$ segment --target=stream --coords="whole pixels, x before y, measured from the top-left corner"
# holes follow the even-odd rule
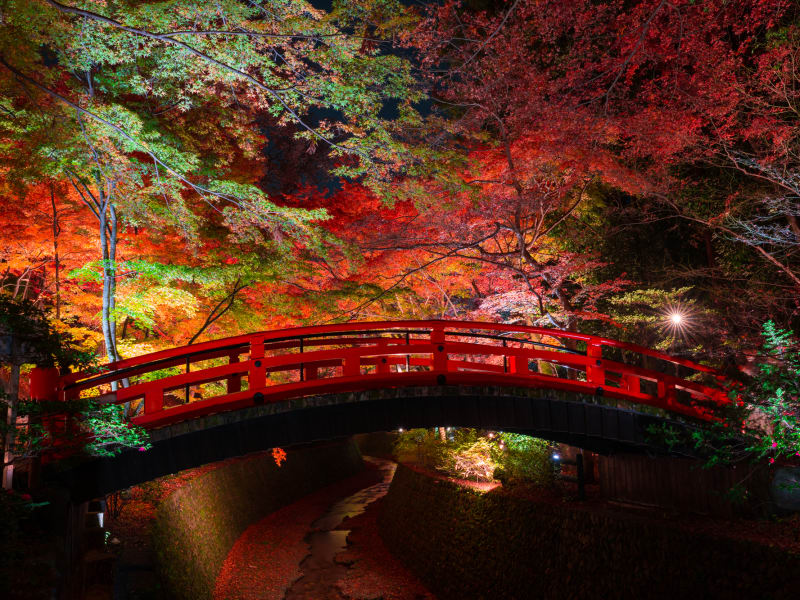
[[[336,556],[346,550],[348,545],[347,537],[351,530],[336,529],[347,518],[351,518],[364,513],[368,505],[386,495],[397,465],[390,461],[364,456],[364,460],[374,465],[380,471],[382,478],[381,482],[366,488],[333,504],[326,513],[313,522],[310,530],[305,539],[309,545],[309,553],[300,564],[302,575],[293,583],[284,596],[284,600],[347,600],[335,585],[345,574],[349,567],[347,563],[336,561]]]

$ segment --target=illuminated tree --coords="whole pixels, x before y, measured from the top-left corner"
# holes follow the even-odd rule
[[[383,8],[364,4],[343,6],[331,18],[303,2],[275,3],[224,1],[212,9],[188,8],[178,1],[147,5],[127,1],[101,10],[92,2],[65,3],[43,0],[26,3],[7,2],[2,6],[5,23],[0,49],[5,102],[0,127],[16,153],[24,146],[35,168],[29,169],[16,157],[7,161],[8,176],[30,182],[44,177],[68,181],[97,222],[101,252],[103,333],[108,357],[119,358],[116,347],[118,259],[119,237],[123,225],[173,230],[191,249],[203,220],[211,216],[237,241],[315,244],[315,222],[324,216],[320,211],[285,208],[275,203],[250,182],[237,179],[232,161],[255,156],[258,136],[252,122],[257,111],[267,111],[283,123],[293,123],[310,147],[325,143],[340,160],[339,173],[381,180],[391,171],[402,146],[392,135],[403,128],[401,121],[416,114],[410,104],[421,96],[413,90],[406,61],[370,48],[361,37],[346,31],[361,31],[382,19]],[[398,101],[403,117],[390,124],[379,115],[385,101]],[[332,115],[312,127],[308,115],[315,109]]]

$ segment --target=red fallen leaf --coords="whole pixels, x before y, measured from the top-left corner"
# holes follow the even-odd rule
[[[280,467],[283,461],[285,461],[287,456],[285,451],[281,448],[273,448],[272,453],[273,458],[277,466]]]

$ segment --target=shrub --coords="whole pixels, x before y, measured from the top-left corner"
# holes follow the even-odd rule
[[[395,455],[400,462],[413,462],[427,468],[438,468],[442,460],[443,448],[438,437],[432,432],[426,429],[412,429],[400,433],[395,443],[394,448]]]
[[[690,448],[705,457],[707,468],[719,464],[733,464],[746,459],[767,459],[770,465],[778,460],[796,461],[800,454],[800,342],[792,331],[780,329],[772,321],[764,323],[762,334],[764,342],[757,371],[746,385],[734,387],[729,394],[732,403],[714,409],[718,419],[709,425],[686,431],[664,424],[649,427],[649,432],[654,438],[679,451],[684,448]]]
[[[477,481],[490,481],[493,477],[494,472],[498,465],[493,458],[496,453],[496,449],[488,438],[482,437],[470,445],[453,450],[448,453],[448,471],[460,477],[467,479],[473,478]]]
[[[555,471],[552,459],[553,444],[549,441],[521,434],[507,433],[501,433],[499,437],[504,444],[506,450],[501,454],[500,461],[503,477],[510,481],[529,481],[544,486],[554,485],[555,479]]]
[[[495,478],[510,482],[529,482],[545,486],[553,485],[555,479],[553,465],[551,460],[552,444],[547,441],[520,434],[484,432],[469,428],[449,429],[447,436],[443,439],[432,430],[416,429],[400,433],[395,446],[395,454],[400,462],[414,462],[426,468],[435,469],[450,476],[485,481]]]

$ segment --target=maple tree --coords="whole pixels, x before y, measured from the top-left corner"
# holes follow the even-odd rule
[[[506,159],[501,178],[476,175],[466,180],[484,186],[506,187],[519,194],[537,162],[559,171],[595,178],[603,189],[587,212],[603,220],[584,223],[583,231],[561,232],[561,241],[586,253],[593,246],[585,240],[594,237],[604,260],[622,266],[627,257],[611,253],[610,239],[585,228],[620,220],[613,210],[627,212],[634,223],[656,232],[660,223],[682,220],[684,235],[704,246],[709,268],[684,271],[682,281],[700,287],[722,305],[730,328],[746,327],[753,336],[759,321],[736,322],[736,316],[758,304],[761,314],[792,314],[798,307],[774,286],[798,287],[794,148],[797,125],[793,101],[797,6],[791,2],[667,2],[652,0],[633,2],[518,2],[476,5],[451,2],[424,9],[417,27],[403,35],[406,43],[420,53],[423,71],[436,104],[435,126],[445,130],[454,148],[473,155],[488,144]],[[431,171],[442,180],[446,165],[435,165]],[[613,270],[601,266],[602,277],[607,279]],[[626,276],[624,268],[616,268],[616,277]]]
[[[477,318],[577,329],[646,343],[672,352],[753,361],[763,321],[790,323],[798,316],[798,239],[797,6],[791,2],[702,0],[449,2],[416,8],[379,0],[336,4],[327,12],[303,2],[221,0],[212,7],[182,2],[4,1],[0,48],[0,185],[9,201],[0,206],[3,239],[0,287],[13,297],[34,300],[88,347],[101,340],[109,359],[261,329],[360,318]],[[676,304],[691,312],[693,330],[680,339],[664,332],[664,311]]]
[[[173,232],[190,248],[197,243],[200,221],[216,215],[215,226],[227,228],[233,241],[285,245],[287,237],[306,244],[315,244],[315,222],[324,216],[320,211],[285,208],[272,202],[260,189],[245,180],[226,177],[232,159],[252,157],[257,133],[251,128],[255,110],[267,111],[283,123],[293,123],[310,147],[324,142],[341,161],[339,172],[380,178],[396,148],[391,133],[399,124],[378,116],[384,100],[395,99],[405,104],[404,112],[412,117],[408,67],[402,59],[368,50],[360,37],[344,32],[375,11],[367,4],[339,8],[331,19],[303,2],[285,4],[225,2],[210,10],[185,8],[179,1],[143,6],[138,2],[120,3],[99,13],[94,2],[64,3],[46,0],[31,3],[6,3],[6,46],[0,50],[6,101],[3,128],[14,154],[7,162],[7,177],[33,181],[43,177],[66,180],[97,221],[101,254],[98,265],[102,278],[102,325],[107,356],[119,359],[116,345],[119,232],[124,225]],[[303,115],[315,107],[334,115],[312,126]],[[19,164],[19,149],[24,146],[34,158],[35,170]]]
[[[796,0],[470,0],[412,5],[391,0],[334,1],[328,8],[305,0],[157,0],[0,0],[0,330],[20,305],[37,313],[36,324],[50,348],[45,354],[0,357],[7,398],[4,464],[41,452],[54,438],[43,425],[47,404],[25,401],[24,374],[33,362],[77,370],[96,353],[102,362],[254,331],[359,319],[475,319],[539,325],[599,334],[702,360],[743,381],[718,430],[687,441],[711,449],[712,461],[748,454],[785,463],[798,461],[797,335],[800,330],[800,11]],[[512,479],[553,480],[549,444],[513,435],[440,429],[401,435],[408,453],[463,477]],[[146,434],[126,425],[139,400],[127,407],[80,403],[67,409],[96,435],[87,452],[102,455],[148,447]],[[172,404],[228,389],[212,382],[164,396]],[[270,454],[279,468],[288,458],[283,448]],[[169,367],[174,374],[197,365]]]

